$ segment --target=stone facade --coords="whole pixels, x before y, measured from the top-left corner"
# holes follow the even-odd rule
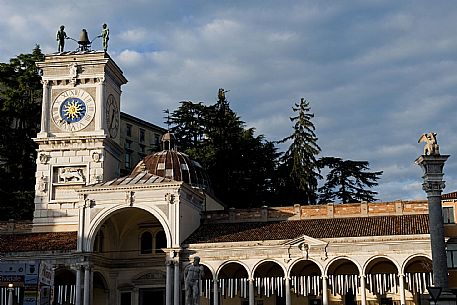
[[[133,122],[140,128],[151,128],[150,138],[145,134],[144,145],[155,143],[155,135],[163,131],[133,117],[122,123],[120,114],[121,86],[127,82],[120,69],[106,52],[71,52],[48,56],[38,66],[43,72],[43,104],[42,127],[35,140],[38,145],[34,220],[32,224],[1,224],[0,247],[2,254],[1,271],[40,265],[54,276],[38,285],[25,285],[26,273],[17,273],[16,290],[20,303],[39,286],[41,295],[53,295],[52,304],[103,305],[183,304],[183,272],[195,256],[199,256],[205,271],[201,284],[201,304],[236,305],[360,304],[413,305],[427,302],[426,286],[430,285],[431,255],[428,225],[428,207],[426,201],[400,201],[379,203],[333,204],[311,206],[269,207],[242,210],[226,209],[201,188],[165,177],[160,177],[140,167],[135,172],[120,175],[128,136],[121,130]],[[453,264],[454,253],[457,268],[457,227],[454,220],[457,199],[451,197],[442,202],[448,214],[445,232],[448,239],[449,261]],[[449,277],[451,286],[457,287],[457,278],[452,268]],[[6,288],[0,288],[0,295],[6,295]]]

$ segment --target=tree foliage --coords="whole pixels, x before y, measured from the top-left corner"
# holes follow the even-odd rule
[[[320,176],[316,158],[321,150],[317,143],[317,138],[314,131],[315,127],[312,121],[314,114],[310,112],[309,103],[303,97],[299,103],[295,103],[292,109],[297,114],[289,119],[294,123],[293,133],[289,136],[279,141],[279,143],[292,142],[289,147],[280,160],[278,175],[278,188],[280,198],[289,204],[295,203],[306,204],[316,204],[318,180]]]
[[[331,157],[325,157],[319,160],[320,169],[326,167],[330,170],[326,176],[326,181],[323,186],[319,188],[320,195],[319,198],[322,203],[334,202],[335,200],[339,200],[343,203],[358,202],[366,201],[367,202],[371,202],[377,200],[374,196],[378,193],[369,189],[378,184],[377,181],[383,173],[382,171],[373,172],[369,172],[369,162],[363,161],[342,160],[341,158]]]
[[[41,104],[42,86],[40,82],[40,76],[34,62],[45,60],[39,46],[35,46],[31,54],[21,54],[11,59],[9,63],[0,63],[0,190],[2,198],[2,211],[0,219],[14,218],[19,219],[31,219],[33,212],[33,205],[35,178],[36,147],[32,139],[39,130],[41,114]]]
[[[215,194],[221,201],[230,206],[239,208],[244,207],[251,207],[271,203],[267,201],[272,199],[272,176],[275,171],[277,153],[276,148],[272,142],[266,141],[263,135],[256,136],[254,128],[246,128],[245,124],[230,107],[224,95],[220,96],[215,104],[207,106],[200,102],[196,103],[188,101],[182,102],[179,108],[172,113],[170,121],[173,125],[172,130],[179,142],[180,149],[202,164],[210,177]]]

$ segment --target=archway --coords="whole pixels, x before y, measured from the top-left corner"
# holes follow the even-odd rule
[[[54,281],[54,300],[53,305],[76,304],[76,276],[74,271],[67,269],[63,268],[59,268],[55,270]]]
[[[360,301],[360,276],[359,269],[353,261],[345,258],[341,258],[332,262],[328,268],[328,285],[331,291],[331,296],[329,296],[329,301],[341,303],[345,305],[355,305],[358,298]]]
[[[373,302],[383,305],[401,304],[400,290],[400,279],[398,275],[399,273],[398,269],[394,262],[384,257],[377,257],[373,259],[366,265],[364,275],[365,273],[366,289],[369,292],[365,295],[368,303]]]
[[[256,299],[264,301],[263,303],[271,302],[272,297],[275,301],[275,305],[285,305],[286,301],[285,282],[285,276],[283,268],[275,261],[264,261],[257,266],[254,271],[254,281],[255,297]]]
[[[290,285],[292,294],[291,297],[291,301],[292,305],[297,304],[313,304],[318,305],[322,304],[322,276],[320,268],[315,262],[307,260],[300,260],[294,264],[290,272]]]
[[[249,290],[248,275],[247,269],[241,264],[237,262],[228,262],[221,267],[217,273],[218,283],[219,296],[220,304],[223,305],[232,303],[234,301],[238,304],[242,303],[248,299]]]
[[[428,304],[429,297],[427,287],[432,285],[433,281],[432,274],[432,261],[428,258],[424,256],[416,256],[409,259],[404,266],[405,288],[410,294],[409,296],[413,299],[414,303],[419,304]]]
[[[93,304],[102,305],[107,305],[109,302],[109,290],[107,284],[103,275],[99,272],[94,272],[93,277]]]
[[[107,278],[100,273],[94,272],[93,277],[93,296],[94,304],[108,304],[110,283],[116,283],[116,287],[122,287],[122,298],[132,300],[133,304],[144,305],[153,302],[158,305],[165,304],[166,282],[166,254],[162,249],[172,242],[169,239],[168,228],[164,228],[161,221],[147,210],[136,207],[125,207],[119,209],[115,209],[99,222],[98,229],[94,232],[93,245],[92,244],[94,270],[103,270],[104,266],[116,266],[115,277],[111,276]]]

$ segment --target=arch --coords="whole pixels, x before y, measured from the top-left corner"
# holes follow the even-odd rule
[[[290,279],[290,290],[296,298],[305,298],[299,303],[312,303],[310,298],[315,298],[323,293],[322,289],[322,276],[323,272],[321,267],[314,261],[304,258],[295,261],[289,270],[289,274],[287,278]]]
[[[54,287],[54,291],[55,297],[54,304],[62,304],[68,301],[75,303],[75,295],[70,292],[75,291],[76,287],[76,271],[63,267],[55,270]]]
[[[255,264],[252,270],[252,277],[255,277],[255,273],[260,266],[267,263],[274,263],[274,264],[279,266],[282,271],[284,278],[287,274],[287,270],[286,267],[279,262],[273,259],[267,259],[259,261]]]
[[[105,277],[101,271],[94,271],[93,273],[93,277],[94,287],[97,286],[100,288],[104,289],[108,289],[109,286],[105,278]]]
[[[401,271],[401,265],[396,261],[389,257],[385,255],[377,255],[370,258],[366,261],[362,267],[363,269],[363,275],[366,275],[368,270],[367,269],[371,266],[369,265],[376,262],[374,261],[381,260],[386,260],[392,263],[397,269],[397,273],[400,273]]]
[[[341,256],[335,258],[330,261],[329,262],[325,268],[324,276],[326,276],[330,273],[329,272],[330,269],[334,263],[340,260],[346,260],[352,262],[357,268],[360,275],[362,274],[362,268],[359,263],[355,260],[349,257],[345,256]]]
[[[403,275],[406,271],[406,268],[409,264],[415,260],[420,259],[420,258],[429,260],[431,263],[432,259],[429,255],[422,253],[418,253],[410,256],[405,259],[401,267],[401,271]]]
[[[314,263],[319,269],[322,276],[324,273],[324,269],[322,265],[316,260],[311,258],[306,259],[302,258],[299,258],[292,262],[292,263],[287,270],[287,276],[290,277],[291,275],[292,270],[296,264],[297,264],[303,261],[308,261]]]
[[[248,278],[251,278],[251,273],[249,267],[244,263],[240,261],[234,260],[229,260],[220,265],[216,271],[216,275],[218,280],[220,277],[221,272],[223,268],[230,264],[237,264],[243,267],[246,272],[248,276]]]
[[[109,208],[102,211],[97,215],[94,218],[89,224],[89,231],[87,237],[87,241],[84,245],[84,250],[89,252],[93,252],[93,245],[96,234],[101,226],[106,220],[117,212],[123,209],[133,208],[122,205],[116,205],[116,206]],[[166,215],[158,208],[154,206],[149,206],[142,204],[132,207],[137,208],[145,211],[149,213],[157,219],[161,225],[166,235],[167,241],[167,248],[170,248],[172,244],[172,238],[171,229],[167,221]]]
[[[160,230],[156,232],[154,236],[154,250],[157,254],[159,252],[161,248],[165,248],[167,246],[167,242],[166,235],[164,230]]]
[[[389,293],[393,293],[397,294],[398,288],[402,279],[399,276],[400,270],[400,266],[393,260],[385,255],[377,255],[367,260],[364,266],[364,273],[365,277],[366,289],[380,301],[381,297],[386,295]]]
[[[64,284],[68,285],[73,284],[76,282],[76,272],[73,270],[62,267],[55,270],[54,280],[56,284]]]
[[[433,285],[432,270],[432,260],[425,255],[415,254],[417,255],[412,255],[405,260],[402,271],[405,279],[405,288],[417,297],[423,294],[427,294],[427,290],[426,287]]]
[[[139,237],[140,241],[140,254],[152,254],[153,250],[153,235],[149,230],[145,230],[141,232]]]
[[[346,256],[334,258],[327,266],[325,275],[328,279],[328,286],[332,291],[334,295],[338,294],[344,304],[355,304],[357,296],[356,291],[360,286],[361,267],[358,262]]]

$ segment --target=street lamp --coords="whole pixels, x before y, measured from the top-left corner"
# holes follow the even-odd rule
[[[7,291],[8,289],[8,305],[13,305],[13,297],[14,287],[13,283],[9,283],[8,286]]]

